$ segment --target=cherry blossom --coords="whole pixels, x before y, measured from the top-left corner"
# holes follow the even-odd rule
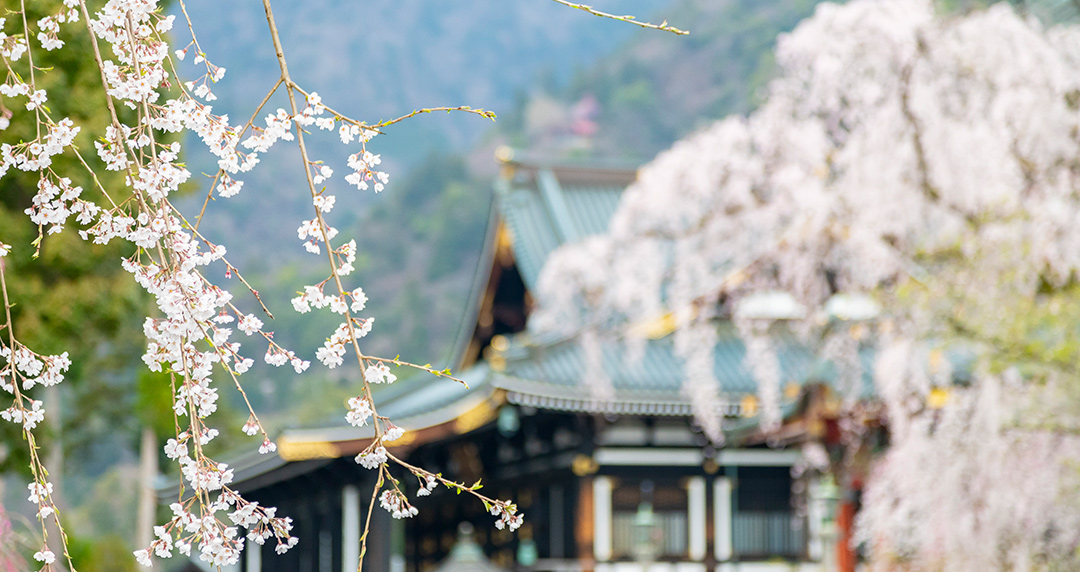
[[[388,458],[386,449],[382,445],[375,446],[374,444],[363,452],[357,455],[356,462],[365,468],[370,469],[375,469],[383,465],[387,462]]]
[[[418,511],[415,507],[410,505],[404,495],[397,491],[387,489],[380,494],[380,506],[389,512],[396,519],[408,518],[417,515]]]

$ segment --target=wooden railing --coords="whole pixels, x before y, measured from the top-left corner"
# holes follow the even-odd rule
[[[805,557],[806,552],[806,542],[805,527],[794,526],[793,515],[789,512],[737,512],[733,515],[732,530],[733,553],[739,559],[782,557],[796,559]]]

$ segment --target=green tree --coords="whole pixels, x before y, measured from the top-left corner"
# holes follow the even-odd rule
[[[81,239],[74,224],[55,234],[41,235],[46,230],[35,226],[23,212],[31,206],[41,174],[12,170],[0,180],[0,241],[13,246],[3,261],[12,308],[13,328],[19,340],[44,355],[68,351],[72,364],[62,390],[37,386],[30,393],[33,398],[46,401],[53,413],[39,443],[49,455],[49,467],[62,498],[79,505],[95,495],[85,487],[64,487],[60,474],[80,482],[102,474],[126,451],[135,448],[142,420],[169,410],[135,384],[143,343],[140,324],[148,309],[149,299],[117,262],[133,250],[128,244],[96,245]],[[51,117],[70,117],[83,128],[74,143],[85,161],[96,168],[100,163],[94,151],[92,133],[102,133],[110,120],[101,91],[101,77],[96,65],[84,55],[92,50],[86,33],[70,35],[64,50],[35,50],[36,83],[49,92],[66,95],[51,99],[45,106]],[[124,189],[123,176],[102,170],[97,181],[71,153],[55,157],[51,168],[82,188],[85,196],[101,196],[102,189]],[[2,137],[12,144],[37,138],[34,113],[24,110],[20,100]],[[0,460],[0,474],[21,475],[14,481],[22,483],[30,472],[26,447],[12,446]],[[27,20],[34,21],[57,10],[59,0],[27,4]],[[4,423],[0,425],[0,438],[11,444],[22,441],[19,425]],[[111,527],[94,527],[95,533],[110,534]],[[30,75],[24,57],[22,75]],[[76,536],[91,530],[68,530]],[[123,541],[129,543],[135,540],[128,535]]]

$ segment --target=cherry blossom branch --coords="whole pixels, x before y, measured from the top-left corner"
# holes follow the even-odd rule
[[[119,137],[122,130],[112,97],[109,93],[109,82],[106,76],[104,63],[98,43],[98,40],[91,26],[92,20],[88,11],[85,0],[79,0],[79,5],[91,45],[95,61],[99,70],[102,86],[113,127]]]
[[[199,55],[205,57],[204,53],[199,45],[192,21],[186,9],[186,4],[183,0],[179,0],[178,3],[180,5],[181,11],[184,16],[192,41],[188,46],[194,45],[198,54]]]
[[[43,541],[43,548],[34,554],[35,560],[45,563],[43,570],[51,570],[56,557],[48,546],[48,534],[46,519],[52,516],[59,532],[64,555],[70,568],[74,571],[68,547],[68,536],[60,521],[60,511],[53,498],[52,484],[47,481],[48,472],[41,460],[38,452],[39,448],[32,430],[44,419],[44,412],[40,402],[25,396],[20,389],[20,377],[24,389],[29,389],[36,383],[51,385],[63,380],[63,373],[69,364],[66,353],[61,356],[38,356],[16,340],[11,310],[12,304],[10,300],[6,281],[5,262],[8,247],[0,242],[0,291],[3,301],[8,344],[0,349],[0,358],[4,358],[7,363],[0,371],[0,385],[14,395],[13,406],[0,412],[0,418],[19,424],[27,443],[33,480],[28,486],[30,493],[29,500],[38,504],[37,519],[40,523]],[[47,365],[43,375],[38,375],[42,370],[42,360]],[[5,375],[9,376],[10,381],[4,382]],[[25,401],[32,402],[28,410]],[[47,381],[45,375],[52,376]]]
[[[422,114],[426,114],[434,112],[444,112],[449,113],[457,111],[462,112],[472,113],[493,121],[497,120],[494,112],[482,109],[475,109],[469,106],[458,106],[456,107],[444,107],[422,108],[396,118],[379,122],[367,127],[367,128],[377,130],[382,128]]]
[[[32,37],[27,20],[26,13],[25,0],[20,0],[20,13],[23,25],[24,33],[24,37],[27,43],[27,54],[29,66],[30,88],[32,92],[36,92],[35,67],[33,57],[33,51],[30,47],[30,38]],[[40,116],[41,112],[40,105],[35,107],[34,111],[37,118],[36,124],[37,138],[40,139],[41,135],[40,129],[41,125]]]
[[[314,207],[315,218],[304,223],[300,230],[301,238],[312,237],[305,247],[313,253],[319,253],[319,243],[325,246],[331,275],[319,285],[308,287],[293,303],[298,311],[307,311],[309,303],[321,307],[329,304],[332,310],[344,316],[344,322],[317,355],[329,368],[341,363],[346,344],[351,346],[361,371],[361,396],[349,400],[350,412],[345,416],[351,425],[365,425],[370,418],[375,435],[370,446],[356,457],[356,462],[369,469],[379,469],[361,544],[361,554],[365,553],[374,498],[388,478],[393,486],[382,491],[380,504],[397,519],[417,514],[397,482],[387,471],[387,462],[392,461],[419,475],[419,470],[388,454],[382,443],[399,439],[405,431],[377,413],[371,386],[372,382],[389,382],[395,379],[385,364],[406,365],[442,377],[452,377],[448,370],[436,371],[428,365],[422,366],[402,361],[398,358],[391,360],[368,357],[362,351],[358,341],[371,327],[371,319],[363,320],[354,317],[353,312],[363,310],[366,298],[360,290],[347,290],[342,283],[343,266],[339,266],[338,256],[345,254],[349,273],[355,253],[355,244],[350,242],[347,249],[335,249],[331,242],[336,232],[327,224],[324,214],[333,208],[334,198],[317,189],[315,185],[333,173],[310,159],[307,149],[304,126],[314,123],[323,128],[332,127],[334,120],[315,119],[317,115],[328,111],[357,130],[355,135],[345,126],[341,127],[342,141],[346,143],[358,134],[362,145],[378,133],[364,123],[346,119],[326,106],[316,94],[305,92],[292,81],[269,0],[262,0],[280,70],[289,99],[291,117],[309,191]],[[496,524],[515,529],[523,521],[520,515],[514,516],[516,509],[510,502],[493,501],[476,493],[479,483],[470,488],[442,478],[445,485],[469,491],[478,497],[493,514],[505,516]],[[378,164],[378,160],[363,148],[363,159],[350,158],[350,167],[356,162],[363,162],[358,169],[372,177],[371,166]],[[326,298],[321,289],[329,281],[333,282],[337,295]],[[443,110],[469,111],[490,118],[489,112],[463,107]],[[432,110],[420,110],[398,119],[377,124],[383,126]],[[298,94],[306,96],[307,106],[302,114],[296,99]],[[317,168],[317,175],[313,175],[312,166]],[[352,304],[345,303],[351,297]]]
[[[480,480],[470,486],[444,478],[441,474],[436,474],[406,462],[388,452],[386,456],[416,476],[426,481],[422,488],[429,494],[434,487],[433,481],[437,482],[452,490],[469,493],[481,501],[489,512],[494,516],[499,517],[495,524],[496,528],[501,530],[505,528],[512,532],[523,524],[523,514],[517,512],[517,506],[511,500],[504,501],[491,498],[477,492],[483,487]]]
[[[282,84],[284,80],[279,77],[274,85],[264,97],[243,127],[239,131],[238,135],[242,137],[253,124],[255,119],[272,96]],[[211,199],[212,194],[217,187],[219,179],[224,173],[224,169],[219,169],[207,191],[206,197],[199,213],[196,217],[196,223],[192,227],[194,231],[197,231],[203,219],[204,214]],[[266,314],[270,315],[268,309]]]
[[[296,102],[295,85],[289,74],[288,67],[269,0],[262,0],[275,51],[281,72],[281,78],[285,83],[293,117],[298,117],[300,113]],[[326,247],[333,280],[342,299],[346,296],[347,292],[341,281],[337,264],[331,246],[328,225],[323,218],[322,209],[315,208],[316,219],[318,223],[318,230]],[[297,126],[296,137],[310,194],[314,202],[319,195],[311,171],[308,166],[311,162],[306,148],[303,129]],[[346,326],[351,344],[356,354],[360,367],[364,367],[364,355],[358,344],[354,321],[348,308],[344,312]],[[366,376],[362,376],[363,392],[369,401],[374,404],[371,388]],[[381,437],[381,429],[376,424],[376,434]]]
[[[252,295],[258,303],[263,311],[269,318],[273,319],[274,315],[264,303],[259,293],[243,276],[237,267],[228,262],[224,256],[219,259],[225,264],[228,273],[235,273],[238,279],[247,289]],[[196,230],[197,224],[193,227],[181,212],[170,203],[169,206],[173,213],[191,230],[193,235],[198,238],[208,247],[212,249],[216,246]],[[203,276],[203,279],[208,286],[213,284]],[[230,304],[228,305],[238,314],[240,313],[235,307]]]

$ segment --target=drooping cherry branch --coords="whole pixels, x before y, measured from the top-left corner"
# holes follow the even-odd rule
[[[302,222],[297,233],[305,249],[318,255],[325,248],[330,273],[321,283],[307,286],[291,303],[299,313],[326,308],[344,319],[315,355],[329,369],[343,364],[350,346],[361,374],[361,393],[350,401],[346,420],[355,426],[373,425],[372,445],[355,460],[379,473],[368,512],[368,522],[376,499],[397,518],[414,514],[402,484],[390,475],[390,462],[420,478],[419,495],[428,494],[438,484],[475,495],[499,519],[495,525],[515,530],[523,520],[513,503],[482,497],[479,483],[468,487],[411,465],[387,453],[384,443],[399,439],[405,431],[377,413],[371,385],[396,380],[388,365],[408,367],[463,383],[447,370],[362,353],[359,341],[373,328],[373,318],[358,317],[368,302],[362,288],[346,288],[343,278],[351,274],[359,250],[354,239],[334,246],[337,232],[326,220],[337,200],[321,183],[334,176],[331,168],[310,157],[306,138],[318,130],[336,131],[343,144],[359,143],[359,150],[348,157],[346,182],[360,190],[382,191],[390,179],[366,145],[386,127],[427,112],[465,112],[494,120],[494,113],[466,106],[422,108],[399,117],[370,124],[349,117],[323,104],[317,92],[304,90],[291,78],[269,1],[263,2],[281,75],[244,124],[235,125],[213,111],[214,85],[225,78],[226,69],[212,63],[200,44],[183,1],[178,2],[192,40],[173,52],[163,37],[173,28],[175,16],[165,16],[155,1],[109,0],[93,15],[84,0],[65,0],[57,12],[38,21],[38,41],[46,52],[64,48],[61,25],[82,22],[101,83],[109,124],[93,144],[104,169],[121,174],[126,188],[105,188],[94,166],[73,144],[81,128],[68,118],[54,118],[46,105],[48,94],[38,86],[39,72],[52,73],[36,66],[26,5],[20,0],[21,33],[7,36],[0,17],[0,53],[7,73],[0,94],[10,99],[26,97],[25,110],[33,112],[35,140],[0,144],[0,177],[13,170],[39,173],[37,192],[27,213],[39,229],[36,248],[47,235],[61,231],[73,216],[82,239],[101,245],[120,238],[133,246],[121,265],[153,299],[156,307],[143,326],[148,342],[142,359],[150,370],[169,373],[176,433],[164,446],[165,455],[178,465],[182,478],[170,520],[154,529],[155,541],[134,553],[139,563],[150,566],[152,556],[190,555],[193,549],[214,567],[236,563],[246,540],[260,545],[274,537],[279,553],[297,544],[290,519],[246,499],[230,487],[234,470],[210,457],[204,449],[219,433],[206,419],[217,410],[218,391],[213,384],[215,370],[233,382],[249,412],[242,432],[261,437],[260,453],[277,449],[253,409],[239,379],[255,364],[233,335],[238,331],[266,343],[265,363],[276,366],[290,365],[299,375],[311,364],[275,341],[260,319],[237,308],[232,295],[206,276],[204,268],[221,263],[227,277],[235,273],[268,318],[274,317],[256,290],[226,257],[226,249],[198,232],[211,199],[235,196],[244,187],[240,176],[258,165],[261,156],[280,140],[297,142],[315,216]],[[43,357],[19,343],[15,335],[1,259],[0,284],[4,296],[7,341],[0,349],[0,385],[15,397],[0,417],[21,424],[31,451],[31,501],[36,503],[44,536],[48,517],[60,523],[46,471],[39,458],[32,430],[44,417],[43,404],[24,393],[36,385],[58,384],[69,364],[67,354]],[[193,225],[169,199],[191,175],[180,161],[179,133],[193,133],[217,160],[218,167]],[[83,189],[52,168],[52,158],[70,151],[103,197],[99,202],[83,196]],[[177,68],[191,50],[202,71],[195,80],[183,81]],[[290,105],[256,121],[273,95],[284,86]],[[45,547],[34,556],[50,571],[56,556]],[[0,102],[0,129],[6,128],[11,111]],[[17,69],[24,54],[29,65],[26,83]],[[574,5],[598,15],[631,21]],[[0,259],[10,248],[0,242]],[[60,528],[66,555],[66,533]]]

